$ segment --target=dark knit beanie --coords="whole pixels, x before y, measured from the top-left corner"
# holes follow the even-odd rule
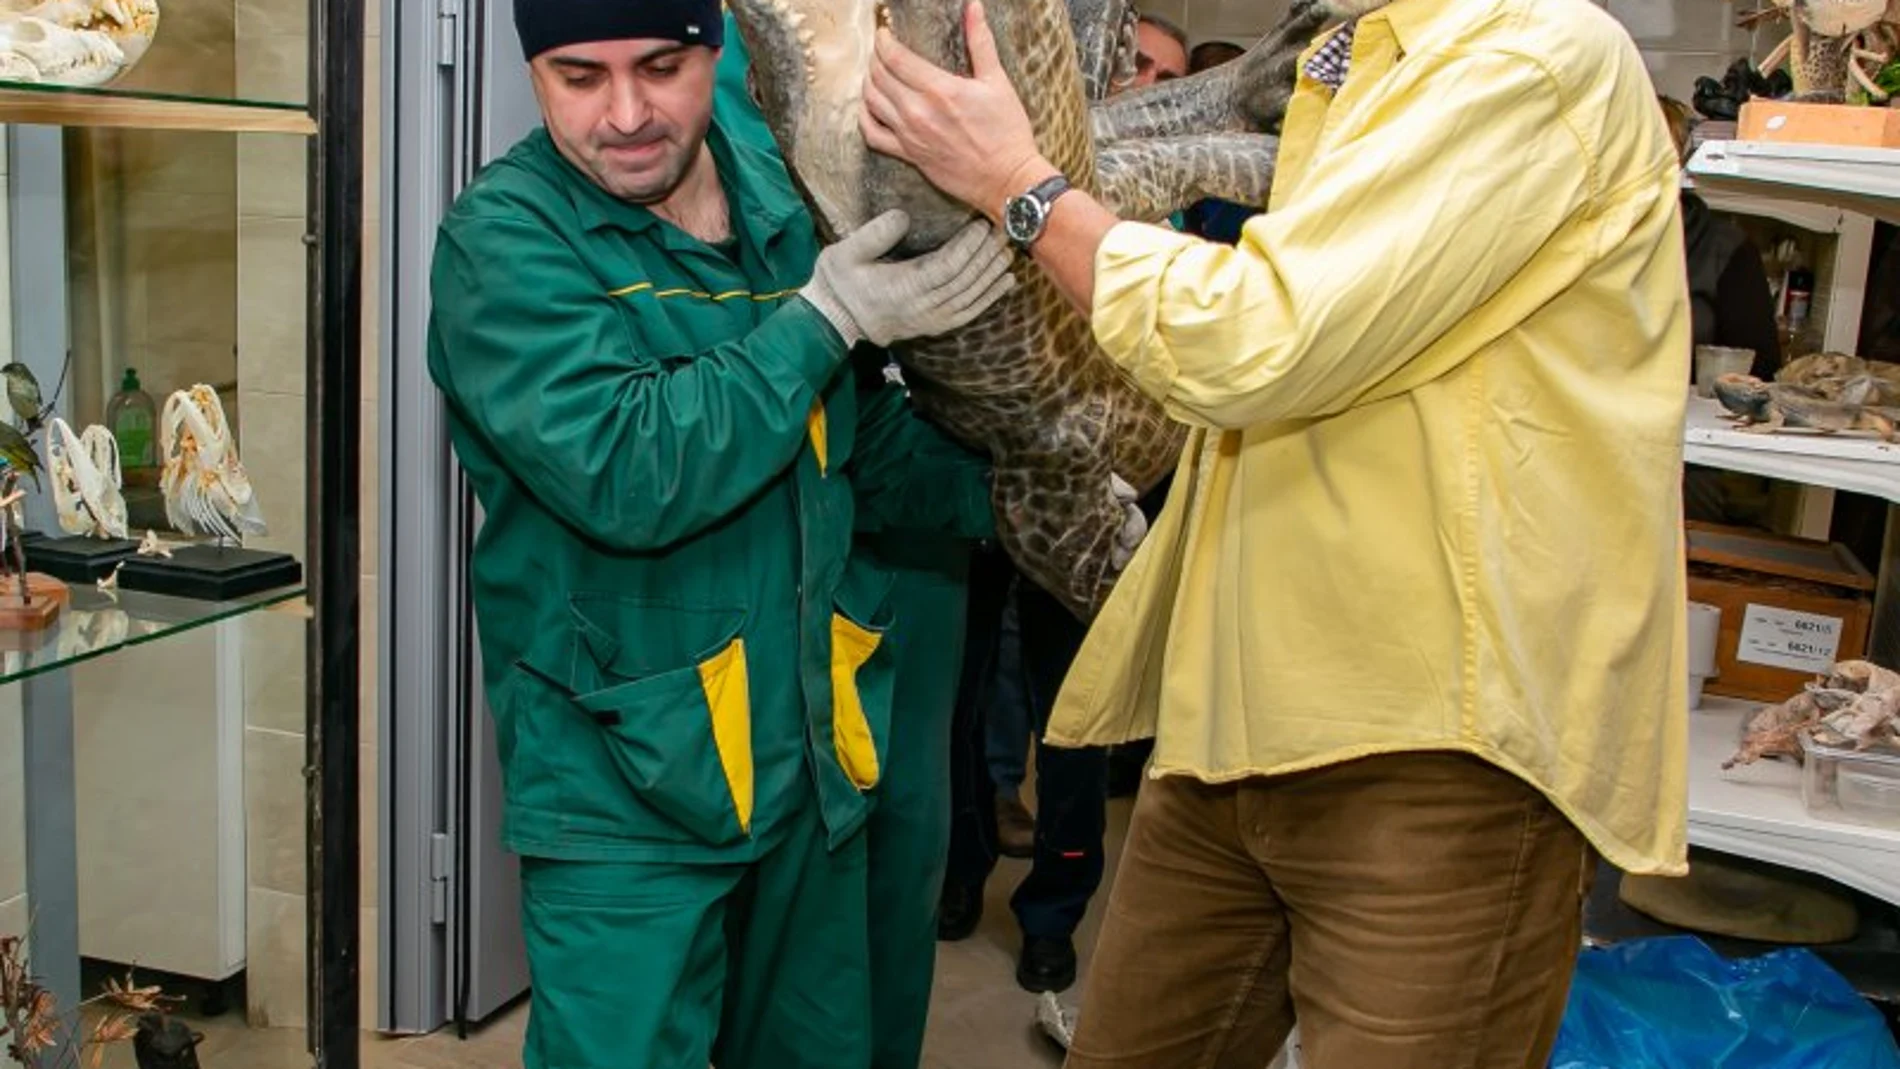
[[[587,42],[628,39],[657,39],[719,47],[724,39],[721,0],[514,0],[514,16],[524,55],[530,60],[550,49]]]

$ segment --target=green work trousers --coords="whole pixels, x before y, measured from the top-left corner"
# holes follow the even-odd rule
[[[869,1064],[869,980],[866,971],[866,838],[862,834],[830,852],[815,798],[782,827],[782,838],[757,861],[740,864],[568,861],[523,857],[521,870],[524,930],[533,986],[525,1069],[797,1069],[851,1069]]]
[[[868,826],[870,907],[869,918],[873,1051],[870,1064],[876,1069],[916,1069],[921,1058],[934,974],[937,914],[949,844],[951,724],[962,660],[970,543],[961,539],[914,536],[865,539],[861,544],[873,561],[897,573],[891,597],[895,685],[886,770]]]

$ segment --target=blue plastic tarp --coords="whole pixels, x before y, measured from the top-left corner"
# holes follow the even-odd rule
[[[1900,1053],[1884,1020],[1839,974],[1806,949],[1788,949],[1749,959],[1726,960],[1693,936],[1631,941],[1606,949],[1586,949],[1581,956],[1550,1069],[1900,1069]]]

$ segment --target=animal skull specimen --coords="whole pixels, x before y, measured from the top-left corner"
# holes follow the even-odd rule
[[[239,541],[243,534],[262,534],[267,532],[251,483],[241,463],[218,396],[211,387],[201,384],[171,394],[160,417],[161,483],[169,522],[183,532]]]
[[[156,34],[159,15],[157,0],[0,0],[0,78],[84,87],[107,84],[137,64]]]
[[[47,454],[60,528],[71,534],[108,538],[127,537],[127,509],[122,493],[122,475],[117,441],[103,425],[91,425],[77,435],[63,419],[54,418],[48,426]]]

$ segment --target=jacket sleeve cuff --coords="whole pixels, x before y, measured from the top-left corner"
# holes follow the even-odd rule
[[[1197,239],[1157,226],[1125,221],[1112,227],[1097,250],[1091,320],[1094,336],[1105,354],[1128,374],[1143,392],[1157,399],[1166,398],[1180,370],[1156,329],[1161,310],[1165,273],[1175,257],[1195,244]]]
[[[772,376],[784,385],[808,387],[813,393],[823,393],[851,350],[845,338],[816,307],[803,298],[795,298],[785,303],[756,329],[749,340],[761,350],[778,356],[777,365],[789,374]]]

